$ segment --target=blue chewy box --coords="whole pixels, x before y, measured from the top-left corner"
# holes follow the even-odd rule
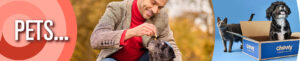
[[[243,37],[243,53],[258,60],[264,60],[278,58],[293,56],[296,56],[298,53],[299,44],[299,40],[300,40],[298,35],[300,35],[300,33],[294,32],[296,33],[292,33],[292,38],[287,40],[270,41],[269,38],[269,34],[271,21],[242,21],[240,22],[243,35],[240,37]]]

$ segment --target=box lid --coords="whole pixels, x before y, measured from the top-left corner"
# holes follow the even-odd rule
[[[240,21],[242,33],[244,33],[242,35],[247,37],[262,36],[269,36],[270,28],[271,21]]]
[[[293,32],[291,36],[294,37],[300,38],[300,32]]]

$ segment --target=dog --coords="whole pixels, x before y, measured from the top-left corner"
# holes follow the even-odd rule
[[[289,23],[287,19],[288,15],[291,13],[290,9],[285,3],[281,1],[276,1],[278,2],[273,2],[269,8],[267,8],[266,13],[266,17],[268,20],[272,19],[270,30],[269,36],[270,40],[283,40],[290,39],[291,37],[291,31]]]
[[[148,49],[150,57],[150,61],[175,61],[172,59],[176,57],[173,49],[169,43],[167,41],[154,39],[155,40],[149,41],[147,49]]]

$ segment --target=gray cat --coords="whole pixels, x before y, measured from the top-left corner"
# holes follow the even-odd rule
[[[229,41],[230,43],[228,52],[231,52],[233,43],[234,41],[237,42],[241,42],[242,44],[240,47],[240,49],[243,49],[243,43],[242,39],[243,41],[242,37],[237,36],[227,32],[232,32],[242,35],[241,27],[240,24],[227,24],[227,18],[226,18],[222,21],[218,16],[217,21],[218,22],[217,25],[219,29],[219,32],[222,38],[224,47],[224,49],[225,47],[224,52],[227,52],[226,42]],[[255,14],[252,13],[248,21],[252,21],[253,17]]]
[[[222,21],[218,16],[217,21],[218,22],[217,25],[219,29],[220,34],[222,38],[224,47],[224,49],[225,47],[224,52],[227,52],[226,42],[229,41],[230,43],[228,52],[231,52],[233,43],[234,41],[236,42],[241,41],[239,42],[243,43],[242,40],[242,38],[232,34],[231,34],[226,31],[237,33],[242,35],[240,24],[227,24],[227,18],[226,18]],[[243,48],[242,45],[240,46],[241,50]]]

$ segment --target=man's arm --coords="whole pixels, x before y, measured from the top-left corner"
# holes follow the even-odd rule
[[[143,35],[149,36],[153,36],[156,32],[156,27],[152,24],[148,23],[144,23],[140,25],[131,29],[128,29],[126,34],[125,39],[126,40],[132,37],[137,36],[145,36]]]
[[[122,13],[122,8],[120,7],[123,2],[112,2],[107,5],[107,8],[104,14],[101,18],[99,22],[94,29],[93,33],[92,34],[90,39],[91,47],[95,49],[108,48],[120,48],[120,42],[121,36],[124,30],[115,30],[115,26],[120,22],[120,20]]]
[[[176,61],[182,61],[182,56],[180,51],[175,42],[174,38],[173,33],[168,23],[168,16],[165,10],[163,13],[162,11],[162,15],[158,17],[161,17],[160,20],[161,25],[163,25],[162,28],[163,28],[161,34],[160,32],[158,40],[164,40],[168,41],[173,49],[176,56],[174,59]]]
[[[164,40],[168,41],[173,49],[176,56],[174,59],[176,61],[182,61],[182,57],[181,53],[174,40],[173,33],[169,26],[167,26],[165,30],[164,28],[164,30],[160,36],[162,37],[159,37],[159,40]]]
[[[120,48],[121,45],[126,45],[125,40],[126,40],[132,37],[137,36],[145,36],[143,35],[151,36],[155,34],[156,33],[156,29],[154,25],[153,24],[145,23],[142,24],[138,26],[131,29],[123,30],[114,30],[116,26],[120,21],[121,13],[122,15],[122,10],[120,10],[120,2],[114,2],[116,3],[112,3],[108,4],[107,8],[104,14],[95,28],[94,32],[92,33],[91,40],[91,44],[92,48],[96,49],[109,48]]]

